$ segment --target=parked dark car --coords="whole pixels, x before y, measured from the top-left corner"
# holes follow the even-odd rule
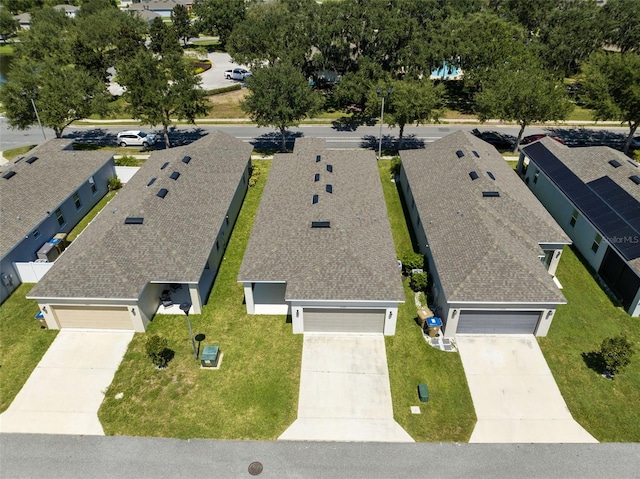
[[[482,132],[477,129],[473,129],[472,134],[495,147],[496,149],[501,150],[508,150],[513,149],[514,145],[514,141],[508,137],[497,132],[493,131],[486,131]]]
[[[530,135],[525,137],[521,139],[520,144],[523,145],[529,144],[534,142],[540,140],[541,138],[548,137],[562,144],[564,144],[564,142],[560,139],[556,137],[546,134],[533,134],[535,135]]]

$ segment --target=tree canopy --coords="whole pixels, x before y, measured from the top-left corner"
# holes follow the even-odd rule
[[[298,68],[289,63],[278,62],[276,64],[260,68],[254,71],[252,76],[247,79],[247,85],[249,92],[241,104],[242,109],[248,113],[259,126],[272,126],[278,129],[281,135],[281,149],[286,152],[286,129],[291,126],[298,125],[300,121],[320,108],[321,104],[321,99],[317,93],[313,91],[304,76]]]
[[[640,124],[640,54],[629,51],[621,54],[611,54],[599,53],[593,56],[583,69],[585,94],[584,99],[586,106],[594,110],[596,120],[605,120],[614,119],[626,124],[629,128],[629,133],[624,146],[624,153],[628,152],[634,134]]]
[[[229,37],[235,26],[241,22],[245,16],[245,0],[195,0],[193,6],[193,11],[197,18],[195,26],[197,31],[209,35],[217,35],[223,48],[226,46]]]
[[[564,119],[572,108],[566,91],[561,82],[551,76],[533,60],[529,59],[525,64],[517,65],[507,65],[494,71],[490,79],[483,84],[483,88],[476,96],[477,108],[481,121],[491,118],[496,118],[509,121],[515,121],[521,126],[514,148],[516,152],[525,128],[533,122],[541,122]]]

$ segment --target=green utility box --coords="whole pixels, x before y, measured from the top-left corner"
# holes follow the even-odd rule
[[[429,392],[426,384],[422,383],[418,385],[418,392],[419,398],[421,402],[428,402],[429,398]]]
[[[219,346],[205,346],[201,356],[201,363],[202,367],[216,367],[218,362]]]

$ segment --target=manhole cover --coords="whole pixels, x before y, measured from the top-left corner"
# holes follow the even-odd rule
[[[255,461],[250,464],[248,468],[248,472],[252,475],[255,476],[260,474],[263,470],[263,465],[259,462]]]

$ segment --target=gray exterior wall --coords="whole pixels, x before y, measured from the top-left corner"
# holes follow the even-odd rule
[[[92,193],[89,178],[61,204],[52,210],[50,216],[44,216],[42,222],[37,225],[28,236],[20,242],[6,255],[0,260],[0,273],[9,277],[12,284],[8,286],[5,281],[0,281],[0,304],[22,283],[12,263],[17,262],[28,262],[37,260],[37,251],[57,233],[69,233],[78,223],[108,192],[108,178],[115,175],[115,165],[113,158],[96,172],[93,177],[96,187],[96,194]],[[55,212],[57,208],[61,210],[65,221],[63,225],[59,225]],[[82,205],[80,209],[76,208],[73,198],[73,193],[78,193]],[[36,230],[40,233],[38,237],[33,236]]]
[[[553,184],[549,178],[532,163],[530,163],[523,177],[525,182],[540,201],[573,242],[576,247],[595,271],[599,269],[608,245],[607,239],[603,237],[596,253],[590,248],[599,232],[579,211],[575,225],[571,227],[570,222],[575,208],[572,202]],[[534,183],[535,173],[539,172],[537,182]]]

